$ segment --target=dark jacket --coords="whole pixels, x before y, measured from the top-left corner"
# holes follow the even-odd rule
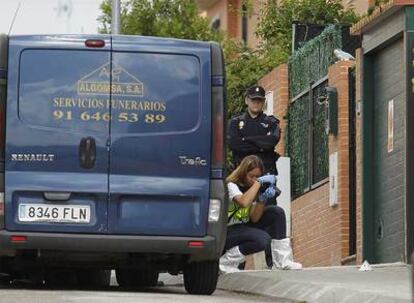
[[[256,118],[252,118],[247,112],[242,114],[235,116],[229,121],[227,134],[228,136],[228,143],[233,155],[235,165],[239,165],[244,157],[252,154],[260,157],[264,164],[266,173],[270,173],[277,174],[275,162],[279,157],[279,155],[273,151],[280,139],[281,131],[279,124],[281,122],[273,116],[268,116],[263,113],[259,114]]]

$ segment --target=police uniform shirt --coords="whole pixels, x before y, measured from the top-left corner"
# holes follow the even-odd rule
[[[247,112],[234,117],[230,120],[228,130],[228,142],[236,165],[239,165],[241,161],[244,157],[252,154],[260,157],[264,164],[266,172],[277,174],[275,163],[279,156],[278,154],[274,152],[274,148],[279,141],[281,132],[279,124],[280,122],[276,117],[267,115],[263,113],[254,118]]]

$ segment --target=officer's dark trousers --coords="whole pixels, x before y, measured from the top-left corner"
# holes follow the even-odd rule
[[[260,220],[256,223],[237,224],[228,227],[225,249],[226,250],[239,245],[240,252],[244,255],[248,255],[265,250],[266,254],[266,258],[268,265],[271,264],[271,253],[270,247],[271,239],[282,239],[286,238],[286,219],[284,210],[280,207],[276,206],[267,206]]]

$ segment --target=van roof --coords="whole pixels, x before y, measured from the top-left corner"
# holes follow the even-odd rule
[[[147,36],[135,35],[122,35],[100,34],[32,34],[30,35],[9,35],[10,39],[11,38],[22,40],[35,40],[40,37],[50,37],[56,39],[68,38],[69,39],[81,39],[98,38],[121,37],[128,37],[132,39],[136,39],[143,42],[147,41],[151,43],[158,43],[163,44],[167,43],[175,42],[189,46],[199,46],[197,47],[205,46],[209,46],[211,42],[207,41],[192,40],[188,39],[183,39],[168,37]]]

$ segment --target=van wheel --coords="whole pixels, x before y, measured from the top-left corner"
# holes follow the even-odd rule
[[[218,277],[218,261],[204,261],[202,262],[195,262],[186,264],[184,268],[184,285],[186,290],[189,294],[206,295],[211,295],[215,291],[217,283]]]
[[[156,286],[158,281],[159,273],[152,269],[136,270],[132,270],[116,269],[116,278],[119,286],[124,287],[149,287]]]
[[[76,274],[79,285],[86,288],[107,287],[110,285],[111,274],[111,270],[104,270],[88,269],[90,270],[77,271]]]

